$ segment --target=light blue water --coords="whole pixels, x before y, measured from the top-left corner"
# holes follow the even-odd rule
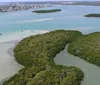
[[[29,29],[38,30],[46,30],[63,29],[76,29],[82,31],[83,33],[87,33],[96,31],[100,31],[100,23],[99,25],[100,21],[100,18],[88,18],[84,17],[85,14],[92,13],[100,13],[100,7],[94,6],[63,6],[59,5],[57,6],[57,5],[50,8],[41,8],[44,9],[48,9],[55,8],[62,9],[62,11],[60,12],[44,14],[40,14],[32,13],[33,9],[29,10],[13,12],[4,13],[0,13],[0,32],[4,33],[9,32],[16,32],[22,30],[31,30]]]

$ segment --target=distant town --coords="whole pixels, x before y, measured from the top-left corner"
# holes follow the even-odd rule
[[[13,11],[24,10],[32,9],[35,8],[33,9],[40,8],[51,7],[51,5],[49,4],[31,4],[17,3],[12,3],[8,4],[0,5],[0,12],[9,12]]]
[[[2,4],[0,4],[0,12],[9,12],[13,11],[24,10],[32,9],[35,8],[33,9],[39,8],[52,7],[52,5],[81,5],[94,6],[100,6],[100,1],[53,1],[51,2],[48,1],[44,2],[14,2]]]

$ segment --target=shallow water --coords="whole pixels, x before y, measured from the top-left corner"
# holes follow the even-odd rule
[[[100,23],[100,18],[88,18],[84,17],[85,14],[92,13],[100,13],[100,6],[77,6],[72,5],[68,6],[62,5],[53,5],[53,7],[47,8],[40,8],[43,9],[54,9],[52,8],[57,9],[55,8],[60,9],[63,11],[54,13],[40,14],[33,13],[31,12],[35,9],[20,11],[12,12],[0,13],[0,33],[1,33],[5,34],[3,33],[14,32],[18,32],[22,30],[48,30],[61,29],[65,29],[70,30],[74,29],[82,31],[83,33],[87,33],[96,31],[100,31],[100,26],[99,21]]]
[[[67,66],[74,66],[78,67],[83,71],[85,76],[83,82],[82,80],[82,84],[80,85],[100,85],[100,67],[97,66],[87,62],[87,61],[84,60],[78,57],[72,55],[67,52],[68,45],[66,45],[65,49],[58,54],[57,55],[54,59],[56,64]]]
[[[1,84],[2,82],[3,81],[7,79],[17,73],[23,66],[18,64],[15,60],[15,58],[8,53],[8,51],[9,49],[14,47],[15,46],[14,42],[9,42],[11,43],[1,43],[0,46],[0,85],[3,85]]]
[[[40,34],[48,32],[49,31],[43,30],[22,30],[19,32],[14,32],[6,33],[2,35],[0,35],[0,43],[3,42],[12,41],[16,40],[20,40],[26,37],[32,36],[33,35]]]

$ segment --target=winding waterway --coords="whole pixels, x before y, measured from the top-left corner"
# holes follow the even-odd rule
[[[78,57],[76,57],[72,55],[67,52],[68,45],[66,45],[65,49],[58,54],[56,56],[54,59],[56,64],[67,66],[75,66],[81,69],[84,73],[84,80],[83,80],[81,85],[100,85],[100,67],[97,66],[87,62],[87,61],[84,60]]]

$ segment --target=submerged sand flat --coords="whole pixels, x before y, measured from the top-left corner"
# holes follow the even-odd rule
[[[4,81],[6,79],[14,75],[14,74],[16,74],[23,66],[18,64],[15,60],[14,56],[12,55],[12,53],[9,52],[12,52],[12,50],[16,44],[16,41],[14,42],[13,40],[12,42],[6,42],[6,43],[2,43],[0,44],[0,82]],[[10,53],[10,54],[9,54]],[[1,85],[2,85],[2,84]]]

